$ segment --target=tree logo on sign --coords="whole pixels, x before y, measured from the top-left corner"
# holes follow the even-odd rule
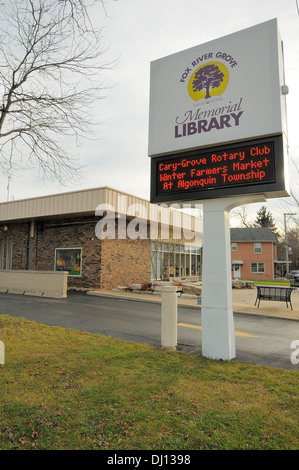
[[[195,101],[203,99],[208,99],[215,95],[220,96],[225,90],[227,86],[229,79],[229,73],[225,65],[219,62],[209,62],[199,67],[192,75],[189,81],[188,86],[188,92],[191,98]]]

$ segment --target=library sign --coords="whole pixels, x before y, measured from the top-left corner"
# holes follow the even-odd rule
[[[282,93],[283,80],[281,44],[276,19],[155,61],[151,63],[150,111],[149,124],[149,144],[148,153],[151,158],[151,202],[194,200],[233,195],[265,192],[269,197],[287,195],[285,188],[283,136],[286,132],[284,115],[285,97]]]

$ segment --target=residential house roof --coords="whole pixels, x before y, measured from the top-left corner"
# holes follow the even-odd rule
[[[278,240],[276,235],[268,228],[264,227],[260,228],[231,228],[230,230],[231,238],[231,242],[272,242],[278,245]]]

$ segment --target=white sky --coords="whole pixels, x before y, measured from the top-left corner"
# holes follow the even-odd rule
[[[299,139],[297,109],[299,105],[299,20],[296,0],[214,0],[210,2],[202,0],[109,0],[106,5],[109,17],[105,18],[99,4],[94,10],[99,25],[104,25],[104,43],[111,46],[109,52],[105,58],[106,62],[120,57],[119,65],[113,70],[104,72],[100,79],[105,79],[113,86],[106,92],[108,98],[98,103],[98,119],[107,123],[99,127],[100,140],[86,142],[76,150],[81,163],[86,166],[81,183],[74,185],[69,181],[66,187],[54,182],[46,182],[37,176],[38,172],[25,172],[21,175],[12,177],[9,186],[9,199],[21,199],[68,191],[107,186],[148,199],[150,194],[150,159],[147,155],[150,64],[151,61],[263,22],[274,18],[278,18],[278,25],[284,45],[286,83],[290,89],[287,98],[289,140],[289,154],[291,158],[291,186],[299,201],[299,174],[296,170],[294,163],[299,166]],[[288,204],[291,198],[268,200],[267,206],[276,219],[279,229],[283,230],[283,213],[290,212],[299,213],[299,208]],[[7,177],[0,176],[0,201],[7,201]],[[251,204],[247,212],[253,218],[262,204]],[[239,225],[239,217],[231,217],[231,225]]]

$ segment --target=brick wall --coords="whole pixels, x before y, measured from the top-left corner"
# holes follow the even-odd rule
[[[92,217],[82,217],[84,218],[64,219],[45,221],[42,225],[37,223],[35,234],[35,245],[33,260],[33,269],[40,270],[54,270],[55,254],[55,248],[82,248],[82,265],[81,276],[76,277],[68,276],[68,288],[86,289],[90,288],[99,289],[100,285],[101,247],[101,241],[96,238],[95,233],[96,218]]]
[[[55,267],[55,248],[82,248],[82,267],[81,276],[75,277],[68,276],[68,288],[81,289],[109,289],[121,285],[126,285],[130,283],[149,282],[151,278],[151,259],[150,255],[151,243],[150,238],[138,240],[124,239],[109,239],[99,240],[95,234],[95,228],[99,218],[91,217],[75,217],[71,219],[51,219],[35,222],[34,227],[34,234],[32,246],[32,270],[43,271],[53,271]],[[0,241],[3,240],[4,248],[4,262],[2,268],[6,269],[6,259],[7,239],[11,238],[13,243],[12,270],[29,270],[30,221],[16,224],[7,224],[8,230],[4,232],[4,225],[0,226]]]
[[[0,266],[0,269],[6,269],[8,262],[7,257],[8,251],[8,247],[9,239],[13,240],[12,241],[12,245],[13,251],[11,260],[12,264],[12,269],[27,269],[29,244],[29,223],[25,223],[21,224],[5,224],[0,226],[0,243],[1,245],[0,250],[2,250],[3,256],[2,266]],[[3,229],[7,226],[7,230]]]
[[[55,271],[55,248],[82,248],[82,265],[81,276],[68,276],[68,288],[81,289],[110,289],[114,287],[136,283],[151,282],[151,250],[150,227],[142,224],[136,227],[136,233],[143,237],[135,240],[130,238],[118,239],[118,220],[115,221],[115,238],[111,239],[107,238],[100,240],[96,235],[96,228],[99,218],[91,215],[86,217],[58,218],[39,220],[34,222],[33,238],[30,238],[30,222],[14,223],[7,223],[8,230],[4,231],[5,223],[0,228],[0,244],[2,239],[2,244],[4,256],[4,261],[0,269],[6,269],[6,255],[8,239],[12,239],[13,247],[12,270]],[[176,239],[170,229],[169,237],[165,242],[183,243],[189,240]],[[131,233],[135,234],[131,222],[127,220],[127,230],[130,224]],[[32,255],[32,263],[30,267],[30,251]]]
[[[119,286],[127,286],[128,284],[135,283],[150,282],[151,278],[151,241],[148,239],[134,240],[129,239],[117,240],[119,239],[111,240],[107,239],[103,241],[101,271],[101,283],[102,289],[108,289]]]
[[[231,260],[242,260],[244,264],[242,265],[241,270],[241,275],[242,279],[267,280],[274,280],[274,262],[276,250],[276,246],[270,242],[261,242],[262,251],[259,255],[254,253],[254,242],[237,242],[237,251],[231,251]],[[251,273],[251,263],[265,263],[265,273]]]

